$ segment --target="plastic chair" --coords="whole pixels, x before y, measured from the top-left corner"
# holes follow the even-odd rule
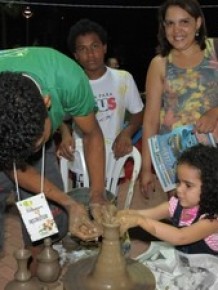
[[[70,179],[69,176],[69,172],[75,172],[77,178],[76,183],[76,187],[89,187],[89,178],[85,160],[82,139],[78,138],[75,142],[75,146],[74,159],[73,161],[66,160],[63,156],[60,160],[60,170],[63,182],[64,187],[64,191],[67,192],[71,191],[73,186],[71,177]]]
[[[139,174],[141,166],[141,155],[137,148],[134,145],[132,152],[122,157],[117,160],[114,158],[114,154],[112,150],[110,142],[106,142],[106,189],[116,196],[118,191],[118,183],[123,169],[126,162],[129,158],[132,158],[134,163],[133,168],[133,172],[130,180],[129,187],[124,207],[128,209],[132,201],[134,186],[135,182]],[[74,161],[69,161],[64,158],[61,158],[60,163],[60,168],[63,181],[64,185],[64,191],[67,192],[72,190],[72,181],[69,177],[69,171],[75,172],[77,176],[76,187],[89,187],[89,178],[85,160],[84,155],[82,139],[76,139],[76,145],[75,152],[74,157],[75,155]]]
[[[108,159],[107,168],[107,172],[106,176],[107,180],[106,188],[111,192],[116,195],[117,195],[118,189],[118,184],[120,176],[126,162],[129,158],[132,158],[134,163],[132,175],[129,184],[129,186],[124,205],[124,208],[128,208],[130,207],[133,196],[134,189],[134,185],[139,174],[141,167],[141,155],[137,148],[134,145],[133,148],[132,152],[122,157],[117,160],[114,157],[112,150],[110,151]]]

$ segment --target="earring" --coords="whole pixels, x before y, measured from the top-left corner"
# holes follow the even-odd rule
[[[197,30],[195,34],[196,37],[200,36],[199,35],[199,30]]]

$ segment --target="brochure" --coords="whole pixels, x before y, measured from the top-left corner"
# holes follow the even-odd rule
[[[156,135],[149,138],[148,142],[151,155],[152,163],[156,172],[157,176],[164,191],[165,192],[172,190],[176,188],[176,172],[177,160],[183,151],[187,149],[200,143],[216,147],[216,143],[212,133],[204,134],[200,134],[194,131],[194,125],[186,125],[174,129],[169,133],[161,135]]]

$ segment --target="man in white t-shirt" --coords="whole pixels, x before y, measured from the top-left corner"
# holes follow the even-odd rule
[[[102,130],[105,140],[112,142],[112,147],[116,158],[122,157],[132,151],[132,137],[141,127],[143,115],[143,103],[132,75],[128,71],[114,69],[110,68],[105,65],[105,57],[107,50],[107,33],[99,24],[88,19],[82,19],[72,26],[68,38],[68,45],[72,54],[77,61],[84,69],[89,79],[95,97],[97,108],[96,117]],[[67,133],[67,127],[63,126],[61,129],[64,137],[62,143],[60,144],[58,154],[72,160],[73,142],[71,135]],[[127,124],[125,126],[124,122],[126,111],[129,115]]]

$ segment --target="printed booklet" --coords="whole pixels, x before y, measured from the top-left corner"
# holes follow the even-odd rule
[[[176,172],[177,160],[183,151],[188,148],[198,144],[199,143],[216,147],[216,143],[212,133],[204,134],[200,134],[194,131],[194,125],[186,125],[174,129],[169,133],[161,135],[156,135],[150,138],[149,138],[148,142],[151,155],[152,163],[156,172],[157,176],[164,191],[165,192],[172,190],[176,188]]]

